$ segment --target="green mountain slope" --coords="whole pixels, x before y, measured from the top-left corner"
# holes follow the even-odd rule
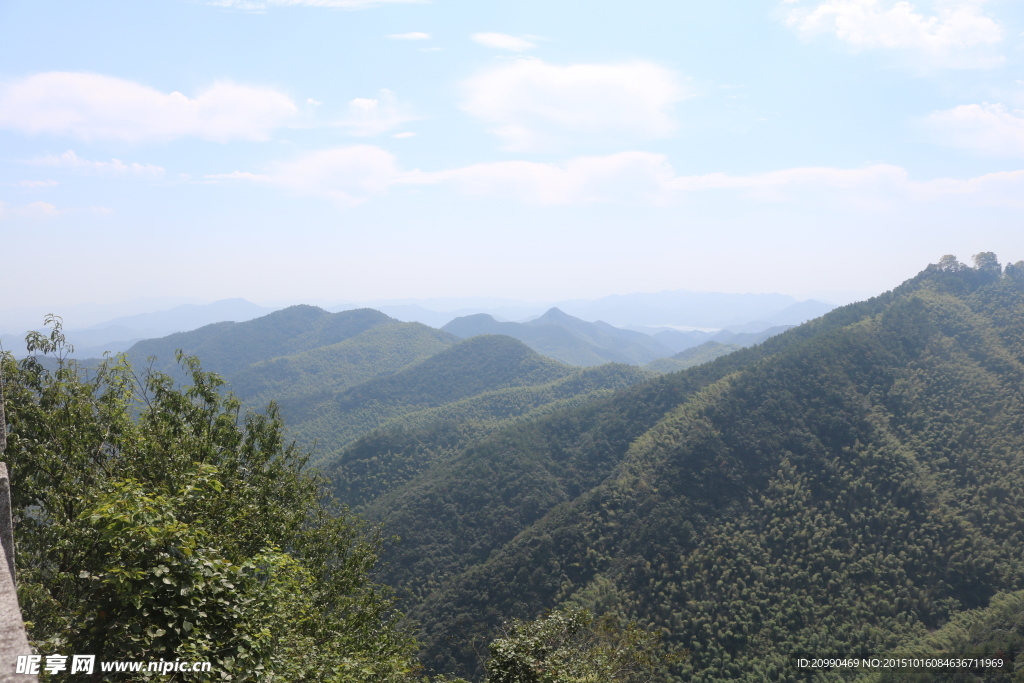
[[[579,369],[564,377],[548,383],[494,390],[432,408],[418,410],[388,421],[375,431],[361,438],[342,451],[339,456],[323,466],[324,472],[335,484],[335,493],[341,501],[355,508],[369,504],[420,474],[452,457],[469,444],[512,423],[534,419],[550,412],[583,404],[608,395],[615,389],[635,384],[649,377],[649,373],[631,365],[607,364],[594,368]]]
[[[644,367],[650,370],[663,373],[674,372],[705,363],[742,348],[739,344],[728,344],[715,341],[709,341],[694,347],[684,350],[668,358],[658,359],[649,363]]]
[[[969,657],[1014,659],[1013,664],[1002,671],[975,672],[974,675],[959,671],[944,672],[936,671],[915,673],[913,677],[886,672],[865,671],[856,679],[858,683],[893,683],[910,679],[915,683],[971,683],[986,681],[992,683],[1019,683],[1024,677],[1024,665],[1021,654],[1024,650],[1024,591],[996,594],[987,607],[958,613],[946,624],[938,630],[904,644],[892,653],[892,657],[919,657],[923,654],[933,657]]]
[[[662,345],[677,352],[681,352],[703,344],[710,341],[747,347],[762,343],[768,339],[790,329],[794,325],[777,325],[757,332],[743,331],[733,331],[729,329],[725,329],[714,332],[707,332],[696,330],[684,332],[677,330],[664,330],[657,332],[652,335]]]
[[[233,391],[252,405],[264,405],[271,400],[284,401],[300,396],[323,394],[340,391],[377,377],[393,373],[408,365],[425,359],[459,342],[456,336],[416,323],[386,322],[372,327],[340,342],[299,353],[257,362],[229,375],[229,382]]]
[[[766,355],[766,347],[746,349],[683,373],[658,378],[519,425],[511,426],[466,447],[465,439],[475,433],[464,424],[447,425],[427,442],[460,452],[363,510],[369,517],[386,522],[389,532],[402,537],[402,542],[388,550],[384,580],[402,590],[412,606],[425,599],[449,576],[486,559],[555,507],[567,503],[603,481],[620,462],[630,443],[656,424],[667,411],[703,387]],[[814,335],[808,326],[789,339],[775,341],[776,345],[799,342],[800,334]],[[356,491],[363,485],[358,482],[339,483],[341,490]],[[394,444],[394,451],[406,458],[402,444]],[[453,662],[440,663],[439,671]]]
[[[463,338],[481,334],[502,334],[518,339],[537,352],[573,365],[590,366],[611,362],[642,364],[660,357],[671,355],[671,350],[649,335],[617,328],[602,322],[591,323],[570,316],[553,307],[541,317],[527,323],[499,322],[486,313],[457,318],[444,326],[444,330]]]
[[[410,585],[410,613],[422,623],[426,664],[438,670],[478,673],[474,641],[510,617],[530,618],[565,600],[634,618],[664,632],[669,645],[690,651],[677,680],[782,680],[791,653],[883,652],[923,636],[962,610],[984,607],[996,592],[1024,588],[1024,264],[1000,272],[988,255],[973,270],[946,259],[890,293],[850,307],[709,363],[622,390],[611,397],[503,430],[465,449],[445,466],[394,491],[380,514],[391,530],[419,545],[415,558],[394,549],[389,581]]]
[[[525,324],[534,327],[558,326],[570,331],[580,338],[592,345],[601,349],[603,354],[610,360],[617,362],[640,364],[663,355],[667,348],[649,334],[618,328],[601,321],[588,322],[566,314],[557,308],[552,308],[540,317]]]
[[[302,443],[318,442],[317,454],[310,464],[319,465],[332,458],[336,451],[355,439],[395,418],[415,411],[437,407],[488,391],[548,383],[573,373],[573,368],[535,353],[518,341],[505,336],[485,335],[456,344],[420,362],[388,376],[372,379],[342,391],[307,394],[282,398],[280,405],[291,433]]]
[[[155,368],[176,376],[179,371],[173,355],[180,348],[187,354],[202,358],[204,369],[223,375],[229,375],[257,362],[281,356],[294,354],[343,341],[375,326],[397,321],[371,308],[332,313],[313,306],[299,305],[280,310],[246,322],[224,322],[211,324],[193,331],[177,333],[162,338],[139,341],[128,350],[127,355],[136,365],[145,366],[148,357],[156,357]]]

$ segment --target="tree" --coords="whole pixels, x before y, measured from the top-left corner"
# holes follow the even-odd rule
[[[1004,273],[1007,278],[1018,283],[1024,283],[1024,261],[1019,261],[1015,263],[1008,263],[1005,268]]]
[[[956,256],[947,254],[942,257],[937,265],[939,270],[947,272],[961,272],[967,267],[957,260]]]
[[[284,442],[281,419],[273,403],[261,414],[243,414],[239,401],[223,391],[221,378],[202,371],[197,359],[177,356],[192,384],[177,389],[168,376],[150,370],[138,375],[122,356],[108,359],[89,372],[68,358],[59,318],[50,317],[50,335],[29,334],[31,356],[17,363],[8,353],[0,356],[8,437],[6,456],[11,467],[20,598],[32,642],[44,654],[95,654],[98,661],[210,660],[214,679],[238,681],[405,681],[415,669],[414,642],[400,627],[389,591],[369,581],[381,537],[325,497],[323,481],[303,469],[307,457]],[[179,674],[181,680],[211,680],[210,672],[198,674]]]
[[[490,646],[490,659],[487,665],[487,683],[611,683],[633,681],[639,676],[658,667],[658,636],[631,624],[624,628],[618,627],[610,614],[596,619],[588,610],[570,607],[554,611],[532,622],[513,621],[505,637],[495,639]]]
[[[981,252],[972,257],[977,274],[983,283],[991,283],[999,280],[1002,274],[1002,267],[995,253],[991,252]]]

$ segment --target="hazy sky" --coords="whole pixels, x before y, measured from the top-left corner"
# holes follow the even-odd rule
[[[1002,260],[1024,260],[1024,4],[1017,0],[750,0],[614,2],[600,0],[377,2],[358,0],[198,0],[94,1],[0,0],[0,308],[165,296],[274,300],[344,300],[471,295],[550,300],[669,289],[774,292],[836,300],[887,289],[949,252],[966,261],[978,250],[995,250]]]

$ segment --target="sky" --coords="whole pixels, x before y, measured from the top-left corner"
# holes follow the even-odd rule
[[[193,0],[101,1],[0,0],[0,309],[174,297],[207,301],[240,296],[256,302],[347,301],[473,296],[547,301],[661,290],[774,292],[841,303],[889,289],[949,252],[966,262],[979,251],[995,251],[1003,262],[1024,260],[1024,3],[1007,0],[729,0],[707,1],[515,0]]]

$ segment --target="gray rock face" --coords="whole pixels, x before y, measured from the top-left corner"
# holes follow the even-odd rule
[[[29,645],[20,607],[18,603],[14,577],[14,550],[10,490],[10,486],[6,464],[0,462],[0,548],[4,556],[0,566],[0,683],[36,683],[37,676],[16,673],[16,669],[18,656],[33,654],[32,649]]]

